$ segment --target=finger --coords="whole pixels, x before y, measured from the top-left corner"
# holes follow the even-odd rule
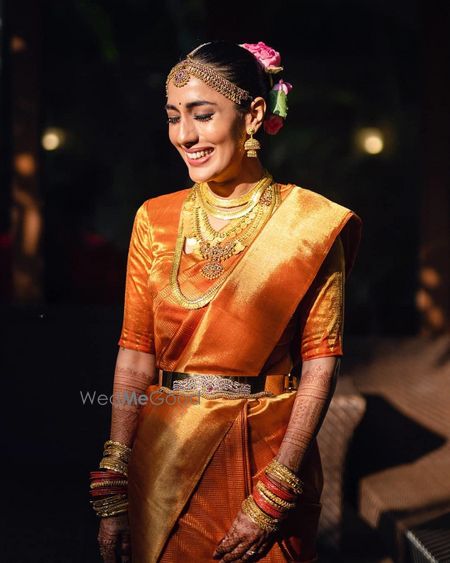
[[[222,545],[227,536],[224,536],[218,543],[215,550],[213,554],[213,558],[217,559],[221,557],[220,552],[221,554]]]
[[[131,559],[131,545],[130,536],[128,532],[126,532],[122,534],[121,543],[121,554],[120,552],[121,559],[121,563],[130,563]]]
[[[227,562],[240,561],[247,551],[252,549],[251,548],[254,544],[254,542],[248,542],[244,543],[240,543],[232,550],[224,555],[222,561]]]
[[[105,542],[99,542],[99,546],[100,554],[104,563],[116,563],[115,551],[116,543],[111,543],[111,541],[107,541]]]
[[[267,554],[270,550],[274,542],[265,540],[264,541],[260,546],[255,555],[255,561],[259,560]]]
[[[259,552],[262,545],[266,542],[266,537],[262,536],[248,548],[242,557],[242,561],[252,561],[250,562],[257,561],[259,558]]]
[[[221,541],[217,547],[213,555],[214,558],[220,558],[220,556],[230,551],[236,547],[239,542],[239,538],[233,535],[234,527],[230,531],[231,535],[227,534]]]
[[[255,561],[255,558],[258,552],[258,547],[257,545],[253,545],[248,548],[247,549],[243,555],[242,554],[241,560],[246,562]]]

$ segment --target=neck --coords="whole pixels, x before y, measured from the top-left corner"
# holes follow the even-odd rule
[[[258,158],[250,159],[246,158],[247,162],[239,168],[239,170],[222,181],[220,178],[207,182],[209,188],[218,196],[226,198],[237,198],[249,191],[253,186],[257,182],[261,179],[264,173],[264,169]]]

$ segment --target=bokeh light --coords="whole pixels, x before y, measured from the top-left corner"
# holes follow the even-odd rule
[[[65,133],[62,129],[56,128],[47,128],[44,132],[42,136],[41,142],[44,149],[48,151],[53,151],[59,149],[64,143],[66,137]]]
[[[357,133],[356,138],[358,149],[367,154],[373,155],[380,154],[383,150],[385,146],[384,136],[381,130],[377,128],[360,128]]]

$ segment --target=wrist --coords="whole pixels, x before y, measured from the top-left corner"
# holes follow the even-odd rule
[[[279,484],[285,489],[296,495],[300,495],[303,491],[303,483],[293,470],[291,469],[276,458],[274,458],[268,465],[265,470],[265,475]]]
[[[286,467],[291,471],[296,474],[298,473],[300,464],[298,459],[290,453],[280,450],[275,457],[277,461]],[[292,458],[295,457],[295,459]]]
[[[92,498],[90,502],[98,517],[110,517],[125,513],[128,509],[128,500],[127,496],[128,488],[128,481],[127,477],[128,469],[128,461],[132,450],[126,445],[115,441],[109,440],[104,443],[103,457],[99,465],[99,470],[90,472],[90,494]]]

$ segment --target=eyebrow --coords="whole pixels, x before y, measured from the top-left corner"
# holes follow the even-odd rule
[[[206,105],[210,105],[217,106],[217,104],[216,103],[205,100],[198,100],[200,101],[195,101],[185,104],[186,109],[192,109],[192,108]],[[171,104],[166,104],[165,107],[166,110],[174,110],[179,111],[178,107],[175,106]]]

